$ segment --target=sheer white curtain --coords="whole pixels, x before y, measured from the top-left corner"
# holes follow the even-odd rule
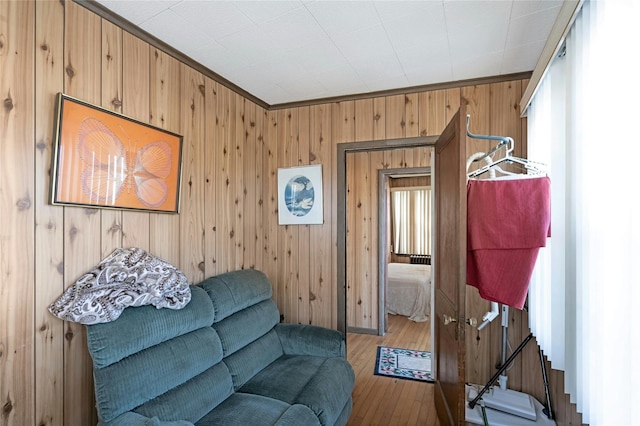
[[[637,61],[640,48],[640,1],[586,1],[566,39],[566,56],[555,59],[537,90],[528,111],[528,158],[548,163],[552,186],[552,235],[546,248],[541,250],[530,288],[529,310],[530,326],[552,367],[565,370],[565,389],[583,416],[583,422],[593,425],[626,425],[640,423],[637,410],[640,406],[640,329],[635,310],[640,308],[640,211],[637,198],[636,172],[640,153],[640,138],[637,133],[638,117]]]
[[[392,189],[392,214],[394,245],[394,252],[397,254],[418,254],[431,255],[431,188],[413,188],[411,189]]]

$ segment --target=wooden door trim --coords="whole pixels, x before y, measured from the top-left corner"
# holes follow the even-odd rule
[[[389,245],[389,241],[387,240],[389,223],[386,219],[389,206],[388,192],[386,185],[388,177],[395,174],[431,174],[431,167],[413,167],[409,168],[378,169],[378,218],[379,222],[378,227],[378,262],[381,266],[378,270],[378,325],[377,334],[382,337],[386,331],[386,296],[385,291],[386,285],[387,267],[386,256]],[[429,300],[433,300],[430,296]],[[384,261],[382,261],[384,255]]]
[[[337,144],[337,223],[336,233],[337,253],[336,267],[337,273],[337,329],[346,334],[347,330],[346,313],[346,154],[351,153],[369,151],[380,151],[429,146],[434,146],[439,136],[424,136],[420,137],[344,143]]]

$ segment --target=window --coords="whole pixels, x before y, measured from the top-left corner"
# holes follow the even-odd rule
[[[598,425],[631,424],[637,419],[636,408],[640,406],[638,355],[640,351],[640,326],[634,314],[640,303],[640,274],[637,264],[640,259],[640,210],[635,195],[636,163],[640,155],[640,142],[637,136],[637,57],[634,53],[640,40],[640,1],[586,1],[566,38],[566,54],[554,60],[537,90],[528,111],[528,158],[547,163],[552,187],[551,237],[546,248],[541,250],[529,291],[529,324],[542,349],[554,368],[565,370],[565,391],[583,415],[583,423]]]
[[[391,194],[393,249],[395,254],[410,254],[431,255],[431,187],[413,187],[411,188],[391,188]]]

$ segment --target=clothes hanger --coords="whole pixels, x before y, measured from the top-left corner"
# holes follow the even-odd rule
[[[533,176],[542,175],[546,173],[543,169],[539,167],[540,163],[536,163],[529,160],[509,155],[506,156],[490,164],[484,166],[472,172],[468,173],[467,178],[474,178],[494,169],[499,171],[504,174],[511,175],[520,175],[525,174],[528,176]],[[527,173],[522,173],[506,172],[497,165],[504,162],[511,164],[515,163],[520,165],[525,169]]]
[[[502,173],[515,175],[516,174],[524,174],[520,173],[506,172],[497,166],[502,163],[517,164],[523,167],[526,171],[526,175],[541,175],[547,173],[541,168],[542,164],[530,160],[517,157],[511,155],[511,150],[508,149],[505,156],[472,172],[468,173],[467,178],[474,178],[483,174],[493,169],[499,170]]]

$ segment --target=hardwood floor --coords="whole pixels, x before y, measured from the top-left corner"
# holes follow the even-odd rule
[[[430,322],[416,323],[401,316],[389,315],[389,324],[386,336],[381,336],[347,333],[347,356],[355,371],[356,381],[353,397],[353,410],[347,426],[359,426],[380,425],[389,426],[402,425],[439,426],[434,403],[434,384],[416,381],[374,375],[377,346],[384,346],[431,351]]]

